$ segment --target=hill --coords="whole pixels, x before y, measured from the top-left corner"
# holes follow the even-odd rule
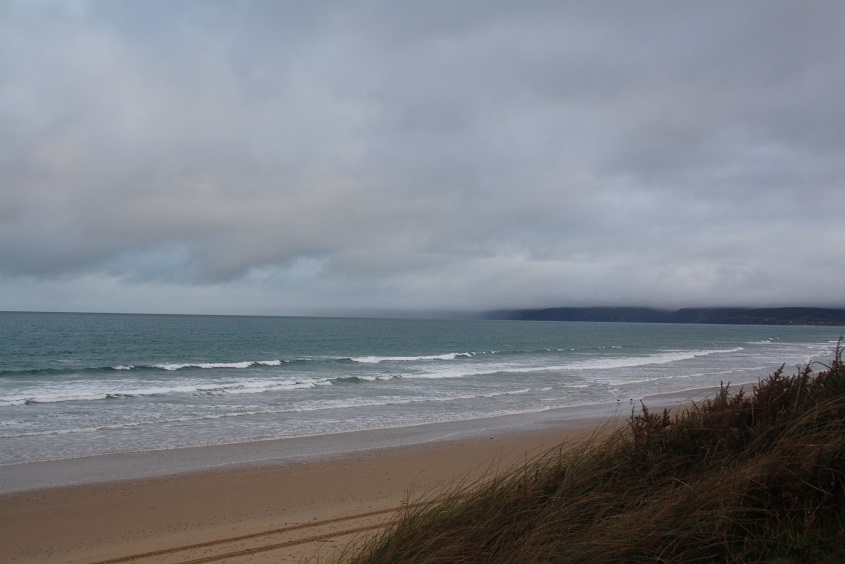
[[[674,311],[637,307],[559,307],[555,308],[502,310],[485,312],[479,316],[484,319],[498,319],[552,321],[632,322],[664,323],[739,324],[772,325],[845,325],[845,309],[798,307],[768,308],[687,308]]]

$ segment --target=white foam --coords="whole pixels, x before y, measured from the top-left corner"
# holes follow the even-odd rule
[[[326,380],[313,378],[285,379],[269,379],[214,381],[199,380],[185,381],[177,385],[167,385],[163,382],[158,384],[152,383],[112,381],[76,381],[69,385],[60,385],[37,389],[39,393],[28,393],[22,390],[16,395],[0,398],[0,406],[9,406],[39,403],[55,403],[79,401],[97,401],[111,399],[170,395],[171,394],[233,394],[258,393],[274,390],[289,390],[309,388],[322,384]]]
[[[22,398],[2,398],[0,401],[0,406],[9,406],[22,405],[26,403],[26,399]]]
[[[183,394],[245,394],[304,389],[338,384],[336,376],[327,375],[322,378],[305,377],[240,379],[226,379],[222,381],[192,380],[176,382],[112,381],[75,381],[71,384],[29,390],[21,389],[0,399],[0,406],[18,406],[24,404],[88,401]],[[348,374],[362,382],[374,382],[398,379],[450,379],[500,374],[584,371],[601,371],[677,362],[714,354],[728,354],[744,350],[738,347],[731,349],[687,351],[671,351],[635,357],[629,356],[596,358],[562,364],[548,365],[537,363],[528,364],[473,362],[456,364],[430,365],[427,370],[418,372],[407,371],[400,374]],[[205,363],[189,366],[239,368],[261,363],[276,367],[280,361],[248,361],[240,363]],[[434,359],[453,358],[470,353],[451,353],[417,358]],[[175,370],[187,364],[167,365],[169,370]],[[380,362],[385,359],[411,357],[374,357]],[[629,385],[638,382],[624,381]]]
[[[242,394],[259,393],[277,390],[291,390],[312,388],[322,383],[322,380],[312,379],[305,379],[305,380],[278,382],[261,382],[242,384],[229,388],[221,389],[222,392],[233,394]]]
[[[170,363],[154,364],[153,367],[169,371],[174,371],[187,368],[214,369],[222,368],[239,369],[245,369],[255,365],[276,366],[282,365],[280,360],[271,360],[269,361],[249,361],[226,363]]]
[[[608,369],[624,368],[678,362],[715,354],[727,354],[742,351],[742,346],[730,349],[705,350],[689,351],[672,351],[637,357],[622,357],[600,358],[577,362],[561,368],[569,370]]]
[[[458,357],[472,357],[474,353],[464,352],[462,353],[450,353],[439,355],[407,356],[374,356],[354,357],[350,358],[351,361],[361,363],[368,363],[395,362],[404,362],[419,361],[438,360],[447,361],[454,360]]]
[[[23,398],[25,404],[48,403],[54,403],[70,401],[93,401],[107,399],[109,394],[103,393],[99,394],[80,394],[60,396],[38,396]]]
[[[85,427],[61,429],[53,429],[41,431],[25,431],[20,433],[0,435],[0,439],[41,436],[88,433],[105,430],[116,430],[140,427],[148,425],[154,425],[190,422],[259,415],[276,413],[272,410],[251,410],[253,411],[230,412],[219,414],[204,414],[200,416],[191,416],[173,417],[139,421],[117,424],[109,424],[93,427]]]
[[[347,381],[353,378],[355,378],[361,381],[371,382],[382,381],[388,381],[396,379],[402,377],[390,374],[386,375],[357,375],[350,377],[341,378],[342,381]],[[330,380],[329,383],[333,383]]]
[[[672,351],[636,357],[607,357],[574,362],[566,364],[546,365],[535,364],[528,366],[517,366],[505,363],[491,364],[478,364],[414,374],[403,374],[403,378],[414,379],[443,379],[490,375],[501,373],[523,373],[598,370],[607,370],[674,363],[714,354],[727,354],[742,351],[742,346],[730,349],[687,351]]]

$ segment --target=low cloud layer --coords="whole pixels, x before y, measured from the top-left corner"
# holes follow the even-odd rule
[[[0,309],[222,313],[303,313],[403,309],[463,309],[573,305],[844,305],[845,105],[845,5],[839,2],[618,2],[362,2],[12,2],[0,7]]]

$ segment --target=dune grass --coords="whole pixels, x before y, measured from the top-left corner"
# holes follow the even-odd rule
[[[831,364],[808,366],[787,377],[782,368],[753,387],[752,393],[733,393],[724,385],[715,397],[674,414],[655,414],[644,406],[620,428],[606,430],[575,446],[556,449],[519,467],[472,484],[460,484],[420,504],[410,504],[381,533],[341,560],[357,563],[434,562],[845,562],[845,374],[839,345]]]

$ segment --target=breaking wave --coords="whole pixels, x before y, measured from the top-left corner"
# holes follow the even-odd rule
[[[433,360],[449,361],[454,360],[459,357],[472,357],[475,353],[464,352],[460,353],[449,353],[438,355],[406,356],[373,356],[353,357],[348,359],[354,362],[360,363],[377,364],[383,362],[402,362],[425,361],[435,361]]]

